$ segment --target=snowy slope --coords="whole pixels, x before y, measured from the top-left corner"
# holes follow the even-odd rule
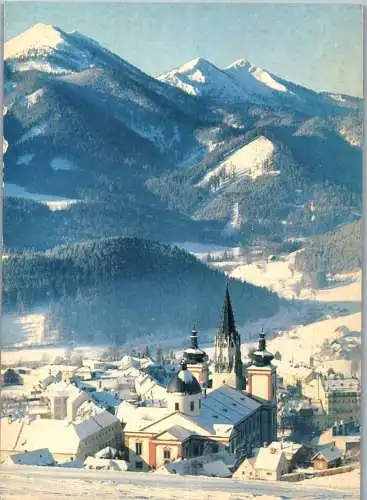
[[[272,162],[276,154],[277,149],[275,144],[264,136],[260,136],[248,144],[240,148],[226,158],[219,166],[207,173],[203,179],[196,185],[199,187],[205,187],[216,178],[218,178],[217,186],[213,189],[217,189],[239,180],[243,177],[247,177],[253,180],[260,176],[267,175],[276,175],[280,172],[272,169]]]
[[[274,91],[279,92],[290,92],[280,81],[278,81],[276,76],[271,74],[264,70],[255,66],[245,59],[240,59],[231,64],[224,70],[226,74],[230,75],[241,87],[249,93],[253,93],[263,95],[268,95],[269,93]]]
[[[78,500],[83,499],[87,496],[91,498],[122,498],[126,499],[139,498],[148,498],[152,500],[215,500],[246,499],[255,498],[259,500],[278,500],[282,498],[333,499],[346,498],[355,499],[359,498],[359,485],[357,481],[350,481],[341,488],[340,480],[334,488],[332,478],[325,478],[325,483],[321,480],[310,487],[308,482],[295,483],[252,480],[248,481],[192,476],[165,475],[154,473],[102,471],[96,471],[58,467],[11,466],[3,466],[1,470],[1,490],[8,499],[47,500],[63,497]]]

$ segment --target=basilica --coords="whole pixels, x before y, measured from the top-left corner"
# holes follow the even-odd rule
[[[205,351],[199,348],[197,331],[194,327],[191,333],[191,345],[184,350],[179,369],[167,386],[163,403],[140,403],[124,401],[118,411],[123,427],[125,448],[127,452],[127,459],[135,470],[153,470],[168,462],[180,459],[197,457],[204,454],[226,450],[236,456],[242,457],[248,455],[253,448],[275,441],[277,436],[276,420],[276,371],[272,363],[273,356],[266,348],[265,334],[260,332],[257,350],[252,353],[250,364],[245,369],[241,357],[241,339],[236,327],[229,291],[227,286],[220,321],[214,344],[214,355],[211,364]]]

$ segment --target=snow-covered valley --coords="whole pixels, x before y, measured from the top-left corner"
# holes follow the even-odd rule
[[[238,325],[243,344],[242,348],[243,356],[247,356],[249,348],[253,347],[262,328],[268,335],[270,349],[274,352],[282,352],[283,362],[306,363],[310,357],[319,354],[327,342],[332,343],[333,355],[329,358],[323,357],[322,365],[328,367],[340,359],[341,371],[351,372],[351,361],[343,358],[361,343],[361,273],[355,273],[340,277],[333,285],[326,289],[317,290],[302,287],[302,274],[294,270],[294,253],[272,261],[256,255],[256,249],[250,263],[243,255],[239,247],[225,247],[186,242],[176,244],[192,253],[201,260],[211,257],[209,265],[224,271],[227,275],[273,291],[286,300],[285,304],[275,316]],[[50,332],[46,329],[48,311],[46,307],[44,310],[30,311],[21,318],[14,314],[5,314],[3,318],[3,333],[7,349],[3,354],[3,362],[7,364],[16,363],[20,360],[40,360],[44,357],[53,358],[62,354],[66,348],[55,344],[59,332]],[[162,335],[147,339],[135,337],[136,348],[143,348],[148,341],[153,348],[160,345],[165,349],[177,349],[178,355],[189,341],[188,334],[191,325],[188,324],[187,332],[179,332],[174,336],[169,332],[162,332]],[[200,332],[200,344],[211,355],[215,328]],[[99,354],[105,350],[107,346],[80,346],[83,351],[92,350],[94,355]],[[234,303],[235,310],[240,306]],[[218,315],[220,310],[218,303]]]

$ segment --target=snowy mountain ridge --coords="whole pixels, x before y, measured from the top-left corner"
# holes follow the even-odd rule
[[[164,82],[177,87],[190,94],[198,96],[243,100],[247,100],[250,96],[255,97],[264,97],[269,96],[275,93],[293,93],[282,83],[278,77],[255,65],[245,59],[240,59],[235,61],[223,69],[219,68],[209,61],[202,58],[196,58],[181,66],[158,76],[158,79]]]

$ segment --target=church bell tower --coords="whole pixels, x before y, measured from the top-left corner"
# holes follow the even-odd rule
[[[214,366],[212,378],[212,389],[215,389],[225,384],[239,390],[244,390],[243,366],[241,358],[241,343],[240,336],[236,329],[234,317],[228,286],[227,284],[224,301],[219,328],[215,338],[214,355]]]

